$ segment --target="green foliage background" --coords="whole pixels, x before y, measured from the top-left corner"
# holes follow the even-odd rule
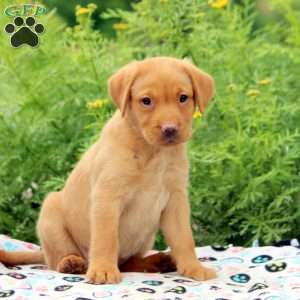
[[[39,47],[34,49],[25,46],[18,49],[11,48],[5,33],[0,36],[0,231],[24,240],[35,241],[35,223],[41,201],[47,192],[61,188],[66,177],[82,153],[98,135],[103,125],[115,109],[110,101],[98,101],[99,105],[94,104],[96,99],[107,99],[106,79],[121,66],[133,60],[152,56],[167,55],[190,59],[197,65],[214,76],[216,83],[216,97],[203,118],[195,119],[193,140],[188,144],[191,163],[190,186],[194,234],[198,244],[233,242],[240,245],[247,245],[254,239],[259,238],[263,243],[300,235],[300,99],[299,95],[300,49],[299,10],[295,9],[292,1],[270,1],[272,10],[281,14],[279,21],[257,26],[256,9],[253,1],[244,1],[216,10],[203,0],[145,0],[134,5],[132,11],[108,10],[100,15],[102,19],[119,19],[121,23],[114,39],[106,38],[102,31],[93,31],[91,18],[93,6],[89,6],[90,13],[78,15],[76,27],[69,28],[54,10],[39,19],[47,30]],[[1,29],[10,19],[2,17],[0,21]],[[2,1],[1,8],[12,2]],[[163,242],[159,239],[157,245],[161,247]]]

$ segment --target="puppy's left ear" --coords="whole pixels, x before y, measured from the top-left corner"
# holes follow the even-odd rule
[[[137,73],[137,62],[132,62],[122,68],[109,78],[108,83],[108,89],[111,96],[118,109],[121,111],[121,115],[124,116],[130,100],[131,96],[131,87],[136,77]]]
[[[195,101],[199,108],[202,114],[203,112],[204,114],[205,109],[212,98],[214,94],[214,81],[212,77],[208,74],[202,71],[193,65],[193,64],[186,60],[183,60],[182,63],[183,63],[183,67],[187,73],[190,77],[192,82],[194,93],[194,97]]]

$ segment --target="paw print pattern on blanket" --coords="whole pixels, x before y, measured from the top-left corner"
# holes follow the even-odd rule
[[[5,275],[7,275],[13,278],[18,279],[24,279],[28,276],[23,275],[25,274],[17,273],[8,273]]]
[[[240,273],[242,274],[237,274],[233,275],[230,277],[232,281],[239,283],[246,283],[250,280],[250,276],[246,274]]]
[[[70,285],[59,285],[61,286],[57,286],[53,289],[58,292],[66,291],[72,288],[74,286]]]
[[[16,293],[12,290],[5,290],[7,291],[3,290],[5,291],[0,291],[0,298],[6,298],[10,297]]]
[[[35,265],[12,267],[7,268],[0,263],[0,298],[11,300],[36,300],[43,299],[50,300],[54,299],[75,300],[119,300],[123,299],[134,300],[239,300],[300,300],[300,253],[298,248],[290,246],[280,247],[260,247],[246,248],[226,246],[208,247],[197,248],[197,253],[200,261],[207,266],[215,268],[218,272],[218,278],[210,281],[200,282],[179,276],[175,273],[166,274],[124,273],[122,282],[117,285],[110,285],[92,284],[82,275],[76,275],[63,274],[48,270],[44,265]],[[37,246],[8,238],[0,235],[0,250],[6,244],[10,249],[19,250],[32,250],[38,248]]]
[[[274,262],[276,263],[272,263],[265,265],[265,269],[270,272],[280,272],[284,270],[285,268],[286,270],[287,264],[284,262]]]
[[[178,286],[169,290],[165,291],[165,293],[171,293],[182,294],[186,293],[186,288],[182,286]]]
[[[83,277],[75,276],[65,276],[67,277],[63,277],[62,279],[69,282],[79,282],[84,280],[84,279]]]
[[[248,291],[248,293],[250,293],[254,291],[264,289],[269,287],[265,284],[263,283],[257,283],[253,285]]]
[[[142,283],[152,286],[158,286],[164,283],[162,282],[164,281],[150,280],[146,280],[142,282]]]
[[[228,246],[214,245],[210,247],[215,251],[220,252],[225,251],[230,247]]]
[[[264,263],[268,262],[268,261],[272,260],[272,257],[269,255],[260,255],[258,256],[253,258],[252,261],[252,262],[257,264]]]
[[[197,259],[202,262],[214,261],[218,260],[214,257],[201,257]]]

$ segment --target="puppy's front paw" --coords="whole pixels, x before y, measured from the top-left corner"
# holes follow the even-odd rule
[[[178,273],[186,277],[187,277],[200,281],[208,280],[213,279],[217,277],[216,273],[213,269],[207,268],[202,265],[197,261],[196,262],[187,264],[186,265],[178,266]]]
[[[121,274],[117,266],[111,265],[94,266],[92,265],[88,268],[87,275],[88,279],[92,282],[96,283],[105,284],[105,283],[114,284],[119,283],[121,280]]]

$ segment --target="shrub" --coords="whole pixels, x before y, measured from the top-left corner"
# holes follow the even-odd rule
[[[254,29],[255,10],[250,1],[243,5],[228,5],[223,8],[214,8],[205,1],[188,1],[147,0],[134,5],[134,11],[108,10],[102,18],[121,18],[120,24],[116,25],[117,35],[115,40],[105,39],[102,34],[91,30],[91,22],[88,15],[81,15],[75,28],[67,28],[53,15],[48,15],[43,21],[50,32],[42,37],[43,41],[38,49],[11,49],[1,36],[0,80],[1,84],[0,127],[2,134],[0,172],[0,200],[1,214],[0,231],[28,240],[34,240],[34,224],[39,204],[46,193],[50,190],[59,188],[81,153],[94,139],[114,109],[112,103],[102,100],[107,98],[106,79],[122,65],[132,60],[161,55],[169,55],[181,58],[186,57],[214,76],[216,83],[216,96],[203,118],[195,119],[195,134],[189,145],[191,164],[190,194],[195,238],[198,243],[233,243],[243,245],[249,244],[256,237],[265,243],[285,237],[291,237],[299,234],[300,150],[300,137],[298,127],[300,123],[300,100],[297,92],[298,88],[300,36],[297,26],[297,14],[288,0],[284,5],[285,17],[285,27],[279,25]],[[161,238],[157,245],[162,246]]]

